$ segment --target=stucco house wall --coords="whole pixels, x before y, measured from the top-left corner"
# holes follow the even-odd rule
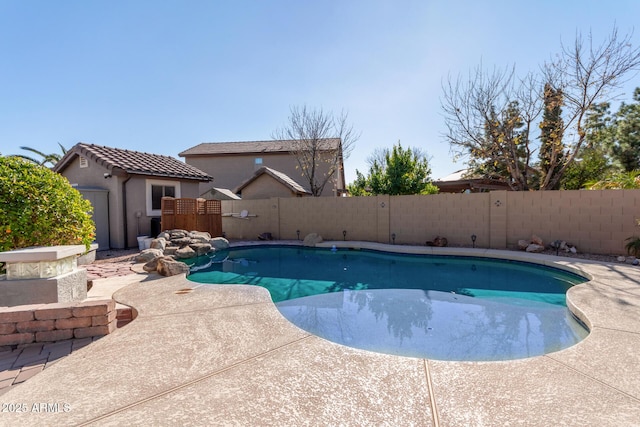
[[[267,174],[263,174],[254,180],[248,185],[242,189],[242,199],[262,199],[272,197],[280,197],[284,198],[289,197],[297,197],[297,194],[275,179]]]
[[[309,189],[308,181],[302,175],[295,157],[289,153],[278,152],[274,153],[253,153],[231,154],[201,155],[184,155],[185,162],[201,170],[214,178],[213,182],[201,183],[199,189],[201,195],[213,187],[233,189],[239,186],[257,170],[264,166],[281,172],[289,176],[305,188]],[[332,176],[323,191],[321,196],[338,196],[337,192],[346,188],[343,169]],[[329,170],[329,165],[322,161],[317,171],[317,176],[324,176]]]
[[[108,191],[108,199],[109,247],[115,249],[134,247],[138,246],[137,237],[143,235],[152,235],[152,218],[159,223],[161,213],[159,209],[152,209],[151,198],[151,185],[175,187],[175,197],[195,198],[199,196],[199,182],[211,178],[202,172],[175,159],[169,157],[80,143],[72,148],[53,169],[67,178],[71,184],[79,188],[90,188]]]

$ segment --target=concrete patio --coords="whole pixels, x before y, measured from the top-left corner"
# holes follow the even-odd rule
[[[481,249],[404,247],[414,252],[504,257],[557,265],[586,272],[594,280],[571,289],[567,295],[569,308],[590,327],[591,333],[584,341],[568,349],[533,358],[501,362],[450,362],[399,357],[354,349],[323,340],[295,327],[281,316],[264,288],[237,285],[221,286],[198,285],[181,277],[165,278],[155,275],[140,274],[99,280],[108,293],[124,284],[113,296],[119,302],[136,308],[139,317],[127,326],[76,351],[1,396],[1,425],[297,425],[482,426],[524,425],[639,426],[640,420],[640,269],[622,264],[606,264],[558,257]],[[399,247],[346,241],[349,246],[377,247],[391,250]]]

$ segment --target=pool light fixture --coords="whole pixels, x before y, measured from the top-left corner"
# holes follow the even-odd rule
[[[346,240],[347,231],[345,230],[344,229],[342,233],[343,235],[343,240],[347,241]]]
[[[475,248],[475,244],[477,237],[475,234],[472,234],[471,237],[473,248]]]

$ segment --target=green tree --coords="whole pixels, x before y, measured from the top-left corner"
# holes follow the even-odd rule
[[[587,187],[592,190],[613,189],[640,189],[640,169],[635,171],[616,171],[600,181],[588,183]]]
[[[609,108],[609,103],[601,103],[593,106],[587,114],[585,125],[585,144],[577,155],[575,160],[567,169],[562,181],[561,188],[568,190],[575,190],[585,188],[587,184],[602,180],[614,169],[611,162],[610,152],[613,142],[615,130]]]
[[[0,157],[0,198],[3,202],[0,206],[0,251],[4,251],[33,246],[42,246],[76,244],[84,244],[88,250],[95,234],[95,227],[91,217],[92,207],[89,201],[85,200],[77,190],[73,188],[65,178],[47,168],[19,158],[11,157]]]
[[[356,170],[357,179],[347,187],[352,195],[373,195],[377,194],[400,195],[423,194],[434,194],[438,192],[438,188],[431,183],[430,176],[431,170],[429,166],[427,156],[418,149],[414,148],[403,149],[399,141],[391,150],[387,149],[377,152],[371,160],[369,172],[366,177]]]
[[[55,153],[47,154],[34,148],[23,146],[20,147],[21,149],[37,155],[41,158],[37,159],[30,156],[19,154],[10,156],[13,157],[18,157],[39,165],[45,166],[49,164],[53,166],[66,154],[67,150],[62,144],[58,143],[62,153]]]
[[[561,186],[558,180],[552,188],[546,184],[554,174],[557,167],[562,164],[565,156],[563,143],[564,123],[562,116],[563,94],[561,89],[554,88],[550,83],[546,83],[543,92],[544,108],[542,121],[540,125],[541,132],[540,137],[539,165],[540,177],[540,187],[546,187],[549,189],[557,189]]]
[[[614,137],[615,141],[612,148],[613,155],[623,168],[627,172],[640,169],[640,87],[635,89],[633,97],[634,102],[629,104],[622,103],[618,111],[615,116],[615,129]]]

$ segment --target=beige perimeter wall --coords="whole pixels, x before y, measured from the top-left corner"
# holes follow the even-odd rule
[[[518,239],[529,239],[536,233],[546,244],[558,238],[576,246],[580,252],[611,254],[625,254],[625,238],[640,234],[635,218],[640,218],[640,190],[616,190],[576,191],[514,192],[499,191],[475,194],[444,194],[421,196],[389,196],[334,198],[274,198],[263,200],[222,201],[223,214],[238,214],[243,210],[249,211],[249,217],[245,219],[232,216],[223,217],[223,230],[227,238],[253,240],[261,233],[269,232],[277,239],[296,239],[298,229],[302,238],[311,232],[319,233],[326,240],[341,240],[346,230],[346,240],[359,240],[392,243],[392,233],[397,244],[423,245],[437,236],[447,237],[450,246],[471,246],[471,235],[476,234],[476,247],[500,249],[516,247]]]

